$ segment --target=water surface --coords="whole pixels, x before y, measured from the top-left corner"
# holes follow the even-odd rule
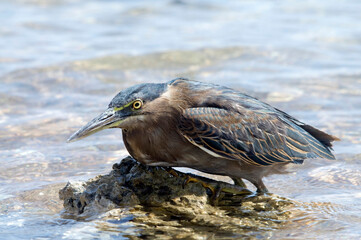
[[[354,1],[304,1],[300,2],[288,1],[269,3],[258,1],[232,1],[225,3],[214,1],[132,1],[120,3],[116,1],[67,1],[63,0],[41,1],[5,1],[0,3],[2,25],[0,29],[0,106],[0,238],[8,239],[89,238],[110,238],[122,236],[137,235],[138,229],[132,225],[131,218],[127,217],[117,222],[98,219],[79,221],[62,217],[62,207],[57,195],[58,190],[69,180],[84,180],[109,171],[113,163],[127,155],[119,130],[107,130],[71,145],[65,142],[72,132],[105,109],[112,97],[121,89],[141,82],[162,82],[181,76],[224,85],[244,91],[285,111],[303,121],[343,139],[334,146],[337,161],[307,160],[303,166],[294,166],[295,173],[268,177],[265,182],[271,191],[299,203],[299,210],[303,213],[281,228],[259,233],[262,237],[281,238],[359,239],[361,235],[361,167],[361,30],[359,22],[361,3]]]

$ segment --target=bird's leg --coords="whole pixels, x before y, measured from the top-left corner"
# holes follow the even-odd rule
[[[263,182],[262,179],[259,179],[255,180],[250,180],[252,184],[254,184],[255,185],[257,189],[257,193],[259,194],[263,194],[268,193],[268,189],[267,188]]]
[[[232,179],[234,182],[234,184],[243,188],[247,188],[247,186],[242,179],[243,178],[232,178]]]

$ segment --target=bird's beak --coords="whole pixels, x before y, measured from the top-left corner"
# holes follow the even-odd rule
[[[97,132],[106,129],[114,127],[121,122],[123,118],[116,115],[114,109],[110,108],[92,120],[73,134],[67,141],[67,142],[71,142],[84,138]]]

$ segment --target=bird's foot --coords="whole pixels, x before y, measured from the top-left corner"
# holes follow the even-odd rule
[[[210,199],[210,203],[213,205],[218,205],[219,201],[224,199],[224,197],[228,198],[234,196],[237,198],[237,196],[254,195],[254,193],[248,189],[246,185],[241,178],[232,178],[234,182],[234,185],[227,183],[223,182],[219,182],[211,179],[189,173],[187,174],[177,171],[170,167],[160,167],[165,170],[172,176],[178,178],[185,177],[182,184],[183,188],[190,183],[200,183],[205,190]]]
[[[195,176],[192,176],[188,174],[185,174],[185,179],[182,184],[183,189],[188,183],[193,182],[198,182],[208,191],[206,192],[211,194],[209,195],[214,195],[216,190],[214,186],[213,186],[209,183],[207,183],[203,180],[200,179]],[[176,177],[181,177],[182,173],[180,173],[172,168],[170,167],[165,168],[165,169],[171,176]]]
[[[212,196],[215,195],[216,191],[216,188],[209,183],[207,183],[204,181],[200,179],[193,176],[187,174],[185,179],[182,184],[183,188],[189,183],[193,182],[195,183],[199,182],[206,190],[210,191],[210,195]]]
[[[177,173],[178,172],[173,169],[174,168],[169,167],[166,167],[165,169],[171,176],[175,177],[179,177],[181,176]]]
[[[212,197],[211,199],[211,203],[214,205],[219,205],[219,201],[224,198],[225,195],[230,195],[234,196],[234,195],[238,196],[251,195],[255,194],[250,190],[248,189],[238,185],[232,185],[223,183],[219,183],[215,193]]]
[[[229,195],[239,195],[237,196],[249,195],[253,194],[253,192],[246,188],[238,185],[232,185],[227,183],[221,182],[213,181],[209,179],[187,174],[185,179],[183,182],[183,187],[184,187],[189,183],[195,183],[199,182],[206,190],[208,195],[210,196],[210,200],[212,205],[218,205],[220,199],[222,199],[224,195],[228,194]]]

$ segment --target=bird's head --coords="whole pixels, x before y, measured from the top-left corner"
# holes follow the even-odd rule
[[[120,92],[113,98],[108,107],[108,109],[81,128],[68,139],[69,142],[81,139],[102,130],[110,128],[124,128],[128,126],[136,125],[153,112],[147,107],[153,102],[158,99],[161,95],[167,91],[167,83],[153,84],[149,83],[147,84],[140,84],[126,89]]]

